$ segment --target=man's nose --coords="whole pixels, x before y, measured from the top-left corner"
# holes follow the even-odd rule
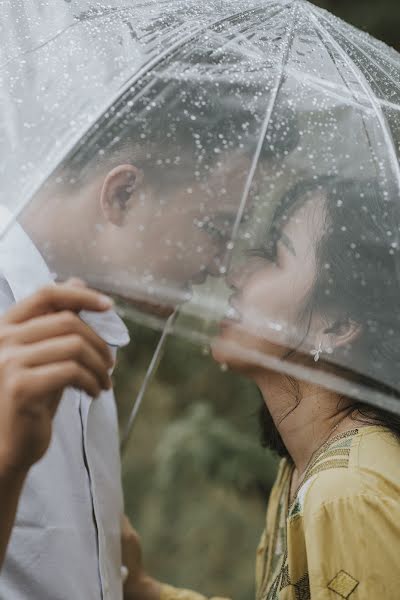
[[[213,257],[210,262],[207,268],[207,272],[214,277],[222,277],[226,275],[228,268],[229,255],[229,251],[225,244],[219,248],[217,253]]]

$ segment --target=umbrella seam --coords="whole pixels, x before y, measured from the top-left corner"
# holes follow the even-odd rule
[[[292,21],[287,36],[285,47],[282,55],[281,66],[272,95],[261,130],[259,141],[255,152],[245,185],[237,217],[233,229],[231,239],[231,243],[235,241],[247,202],[248,197],[253,180],[260,155],[276,101],[282,84],[285,67],[285,62],[290,51],[294,28],[295,15],[297,11],[297,6],[295,3],[292,8]],[[232,249],[227,258],[227,264],[229,264],[232,253]]]
[[[366,106],[360,102],[362,100],[368,100],[367,96],[353,94],[346,96],[345,91],[348,91],[348,88],[337,85],[335,86],[344,92],[342,94],[330,87],[329,82],[322,79],[303,72],[290,67],[288,67],[284,70],[291,76],[302,81],[307,81],[311,87],[320,91],[328,92],[329,95],[343,102],[349,104],[365,111],[373,113],[373,108],[370,106]],[[400,105],[385,102],[385,105],[389,105],[393,108],[400,110]]]
[[[375,61],[373,57],[368,55],[356,42],[349,38],[345,40],[360,52],[366,57],[368,61],[375,65],[378,70],[385,75],[398,90],[400,90],[400,86],[398,82],[389,74],[391,73],[386,72],[381,65]],[[332,23],[332,27],[336,29],[337,33],[342,37],[345,35],[336,27],[334,23]],[[375,83],[376,83],[375,78],[371,77]]]
[[[384,116],[381,111],[381,107],[376,98],[373,94],[367,81],[362,73],[352,62],[340,45],[321,24],[310,7],[309,12],[311,18],[314,22],[319,30],[326,36],[332,45],[339,53],[356,78],[366,94],[375,110],[378,121],[382,129],[385,140],[387,144],[391,163],[397,178],[397,185],[400,193],[400,167],[398,161],[391,134],[387,127],[387,126]]]

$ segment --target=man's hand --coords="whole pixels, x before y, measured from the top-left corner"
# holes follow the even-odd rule
[[[107,297],[87,288],[80,281],[72,280],[65,284],[48,286],[10,309],[0,320],[0,477],[7,478],[13,474],[24,475],[44,454],[50,443],[53,419],[64,389],[68,386],[79,388],[95,398],[103,391],[112,387],[108,372],[113,361],[107,344],[78,317],[80,310],[105,311],[113,304]]]
[[[127,578],[124,583],[124,600],[159,600],[161,595],[161,587],[159,583],[146,574],[143,567],[142,552],[140,538],[138,534],[131,524],[128,518],[124,516],[122,522],[122,561],[128,572]]]

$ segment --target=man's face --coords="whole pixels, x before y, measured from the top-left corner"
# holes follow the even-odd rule
[[[208,275],[219,276],[225,273],[227,259],[230,251],[229,246],[249,168],[248,160],[229,158],[202,180],[184,183],[170,176],[169,183],[164,185],[159,178],[142,172],[131,165],[121,165],[72,192],[65,188],[58,194],[51,193],[30,207],[26,219],[29,224],[28,232],[36,231],[35,240],[41,239],[40,248],[50,267],[61,280],[73,275],[79,276],[92,286],[114,294],[147,311],[166,314],[189,297],[192,285],[202,283]]]
[[[169,308],[181,302],[189,297],[192,284],[202,283],[208,275],[219,276],[224,274],[229,244],[237,214],[248,166],[242,162],[241,166],[235,163],[234,167],[216,169],[205,183],[178,183],[163,187],[147,181],[144,173],[142,183],[135,192],[133,200],[117,226],[107,223],[104,229],[97,232],[96,254],[100,253],[106,260],[98,264],[104,277],[108,278],[114,292],[126,300],[143,301],[148,307],[165,305]]]

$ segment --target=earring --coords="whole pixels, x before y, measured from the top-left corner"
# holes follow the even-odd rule
[[[323,351],[322,346],[322,342],[320,341],[318,348],[311,350],[311,354],[314,358],[314,362],[318,362]]]
[[[319,344],[318,348],[311,350],[311,354],[314,358],[314,362],[318,362],[322,353],[325,352],[328,354],[333,354],[333,348],[329,347],[324,350],[322,346],[322,341],[320,341]]]

